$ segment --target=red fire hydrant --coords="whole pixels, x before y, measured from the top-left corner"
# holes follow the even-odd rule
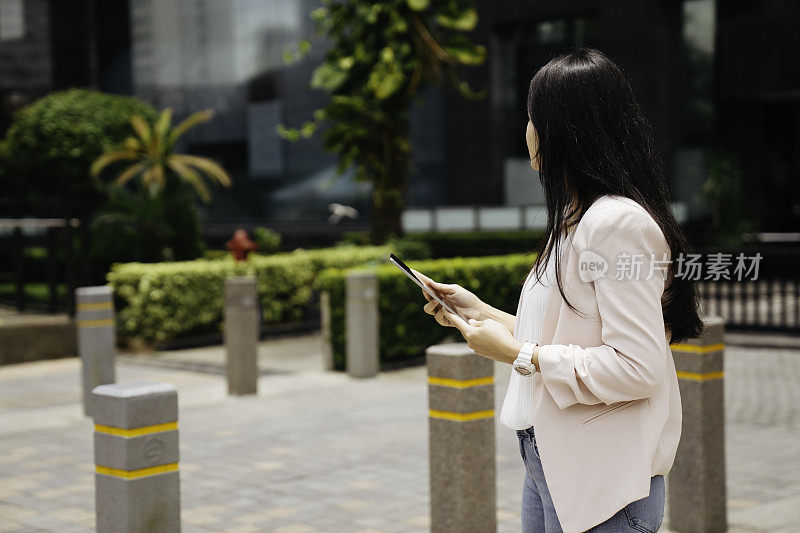
[[[232,239],[226,243],[227,247],[232,253],[238,263],[247,259],[247,255],[258,248],[257,244],[249,238],[247,231],[243,229],[239,229],[234,232]]]

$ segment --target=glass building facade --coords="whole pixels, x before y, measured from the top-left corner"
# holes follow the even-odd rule
[[[702,220],[706,209],[696,196],[720,159],[730,160],[739,173],[744,195],[761,231],[800,231],[800,62],[796,61],[799,42],[800,4],[789,0],[649,0],[632,2],[627,0],[477,0],[480,21],[472,39],[488,45],[487,63],[462,70],[472,87],[489,89],[487,99],[466,102],[445,86],[427,88],[413,110],[411,123],[415,168],[406,199],[412,207],[534,205],[543,201],[537,178],[528,165],[524,136],[526,87],[535,71],[555,54],[583,44],[600,48],[624,69],[654,127],[675,200],[689,220]],[[325,51],[324,43],[315,42],[309,58],[287,66],[283,61],[284,50],[312,32],[309,14],[319,3],[309,0],[0,0],[0,121],[5,129],[14,108],[50,91],[77,85],[136,95],[161,108],[172,107],[178,119],[206,107],[217,111],[212,122],[193,131],[181,149],[214,157],[230,171],[236,184],[229,190],[218,189],[204,216],[207,224],[325,224],[331,201],[356,206],[367,218],[369,187],[352,181],[352,175],[335,176],[335,156],[322,150],[320,136],[293,143],[278,138],[276,125],[299,126],[325,103],[325,93],[308,89],[309,77]]]
[[[321,150],[319,133],[314,138],[291,143],[279,138],[276,128],[281,123],[294,127],[311,118],[314,110],[324,105],[326,94],[307,88],[311,73],[325,52],[324,43],[315,42],[310,55],[301,62],[286,66],[283,57],[285,50],[312,33],[309,13],[319,3],[307,0],[130,0],[133,93],[161,108],[172,107],[178,116],[185,116],[194,111],[209,108],[216,110],[216,119],[194,131],[187,148],[219,159],[232,174],[236,183],[232,190],[219,192],[206,218],[213,221],[282,223],[293,221],[324,222],[330,213],[327,207],[332,201],[352,205],[364,212],[368,208],[369,186],[352,181],[352,171],[337,177],[334,156]],[[443,200],[435,185],[442,155],[440,99],[436,91],[428,91],[424,112],[416,111],[412,120],[416,147],[415,161],[418,171],[410,200],[423,204],[436,204]]]

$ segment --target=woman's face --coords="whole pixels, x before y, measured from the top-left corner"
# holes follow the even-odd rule
[[[539,163],[538,158],[535,158],[538,148],[538,136],[532,123],[529,118],[526,130],[526,140],[530,156],[532,170],[539,171]]]

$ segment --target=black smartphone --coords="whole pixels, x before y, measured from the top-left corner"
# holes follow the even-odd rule
[[[436,292],[432,290],[414,274],[411,270],[405,263],[392,253],[389,253],[389,260],[396,266],[421,288],[430,295],[447,310],[451,313],[460,316],[456,311],[442,300]]]

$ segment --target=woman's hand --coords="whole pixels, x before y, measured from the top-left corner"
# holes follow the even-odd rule
[[[444,302],[449,305],[461,315],[467,319],[479,319],[483,318],[484,303],[475,295],[471,292],[457,284],[445,284],[436,282],[412,268],[414,274],[433,291],[437,293]],[[422,309],[427,313],[433,315],[440,325],[450,327],[456,327],[443,313],[442,306],[426,292],[422,290],[423,296],[429,301]]]
[[[507,327],[495,320],[491,319],[480,320],[470,319],[466,322],[458,316],[442,310],[445,317],[460,331],[467,342],[467,346],[478,355],[509,364],[513,363],[524,343],[515,339]]]

